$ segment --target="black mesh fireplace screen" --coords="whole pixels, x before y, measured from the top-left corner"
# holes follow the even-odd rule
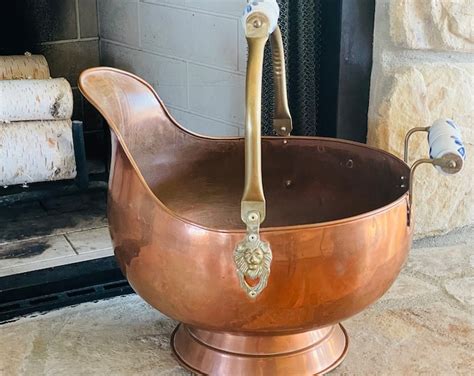
[[[280,13],[279,24],[281,29],[285,51],[289,105],[293,120],[294,129],[292,134],[297,135],[314,136],[318,134],[319,110],[320,63],[322,43],[321,32],[321,0],[278,0],[280,7]],[[272,69],[270,44],[266,47],[263,80],[262,126],[264,135],[273,135],[272,123],[273,115],[273,102],[274,98]]]

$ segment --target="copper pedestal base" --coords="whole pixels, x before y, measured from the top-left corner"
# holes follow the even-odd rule
[[[189,327],[180,323],[173,333],[171,340],[171,346],[181,365],[195,373],[210,375],[244,375],[248,376],[265,375],[308,375],[323,374],[337,367],[345,357],[348,345],[348,337],[341,324],[325,328],[295,334],[259,336],[212,332]]]

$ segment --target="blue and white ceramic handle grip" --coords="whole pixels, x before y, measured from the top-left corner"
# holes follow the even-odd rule
[[[452,168],[436,165],[436,168],[441,172],[447,174],[451,174],[459,172],[462,169],[466,155],[466,149],[463,142],[459,127],[450,119],[440,119],[435,121],[428,131],[428,141],[430,149],[430,158],[433,160],[451,158],[456,165],[455,168]]]
[[[242,24],[245,31],[248,32],[246,27],[248,18],[253,14],[257,12],[264,14],[268,20],[269,26],[268,31],[268,35],[272,34],[278,25],[278,21],[280,10],[276,0],[248,0],[242,16]]]
[[[408,163],[408,146],[411,135],[417,132],[428,132],[428,142],[430,149],[429,158],[424,158],[416,160],[411,166],[409,181],[409,193],[408,216],[408,221],[410,222],[413,197],[413,191],[414,173],[417,167],[422,164],[431,164],[441,173],[447,175],[456,174],[462,170],[466,156],[466,149],[462,140],[460,129],[451,119],[442,118],[435,121],[431,127],[419,127],[411,129],[407,134],[405,138],[404,161]],[[401,178],[406,180],[406,177]]]
[[[430,148],[429,159],[421,159],[416,161],[412,166],[413,170],[418,164],[425,163],[432,163],[442,174],[454,174],[460,172],[463,166],[466,156],[466,149],[463,142],[459,126],[453,120],[445,118],[442,118],[435,121],[431,127],[419,127],[411,129],[406,135],[405,140],[404,161],[408,163],[408,146],[411,135],[417,132],[428,132],[428,143]]]

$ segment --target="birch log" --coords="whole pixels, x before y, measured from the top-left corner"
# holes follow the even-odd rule
[[[27,183],[68,179],[76,177],[76,168],[72,135],[72,124],[70,120],[60,120],[58,121],[35,121],[4,124],[0,125],[0,185],[4,186]]]
[[[46,79],[50,78],[50,71],[46,60],[43,55],[32,55],[28,53],[24,55],[0,56],[0,80],[32,79]]]
[[[73,108],[73,97],[71,88],[67,80],[63,78],[39,80],[8,80],[0,81],[0,121],[6,122],[15,121],[38,120],[50,120],[71,119]]]

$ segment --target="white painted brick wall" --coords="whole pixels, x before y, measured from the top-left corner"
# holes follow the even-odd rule
[[[117,45],[110,42],[102,41],[101,46],[101,61],[103,65],[117,67],[131,72],[143,78],[152,85],[166,103],[166,104],[181,108],[188,108],[187,91],[187,69],[186,62],[152,54],[121,45]]]
[[[98,0],[99,24],[99,35],[101,38],[108,39],[132,45],[138,45],[139,40],[138,17],[138,5],[137,0],[122,0],[118,1],[114,0]]]
[[[195,132],[212,136],[230,136],[243,135],[245,74],[246,60],[246,44],[239,18],[246,2],[246,0],[98,0],[99,24],[101,43],[101,61],[103,65],[112,66],[133,72],[151,83],[176,119],[185,127]]]
[[[244,114],[245,82],[240,75],[190,63],[188,65],[188,80],[189,108],[197,113],[205,114],[211,117],[221,120],[228,121],[238,124],[243,124],[244,120]]]

